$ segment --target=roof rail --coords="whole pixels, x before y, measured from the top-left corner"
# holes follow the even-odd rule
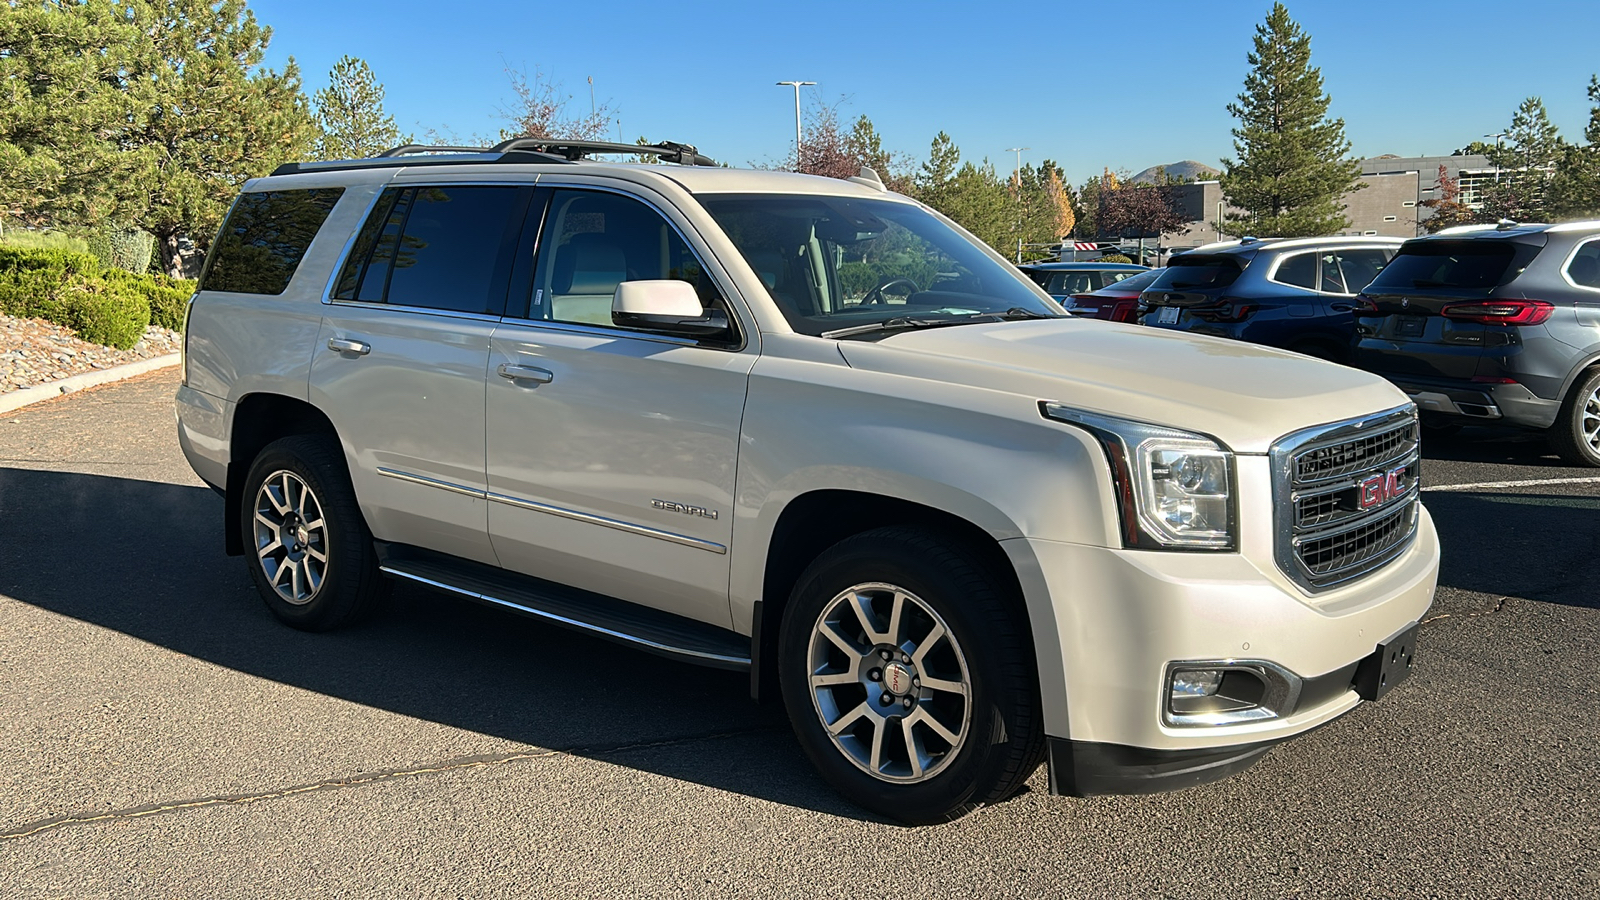
[[[504,141],[492,148],[490,152],[529,151],[560,157],[570,161],[576,161],[597,153],[618,153],[660,156],[663,160],[684,165],[714,167],[720,165],[714,160],[700,154],[694,146],[676,142],[666,141],[648,145],[641,145],[613,142],[522,137]]]
[[[429,153],[485,153],[492,152],[490,148],[484,147],[452,146],[435,146],[411,144],[394,147],[377,154],[376,158],[389,158],[409,155]]]

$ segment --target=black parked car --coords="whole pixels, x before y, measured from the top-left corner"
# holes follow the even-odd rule
[[[1142,293],[1143,324],[1237,339],[1282,348],[1333,361],[1347,362],[1353,337],[1356,296],[1404,243],[1399,237],[1328,237],[1288,240],[1247,238],[1203,246],[1172,257],[1163,274]]]
[[[1353,364],[1388,378],[1413,397],[1428,424],[1495,423],[1547,430],[1554,449],[1569,463],[1600,467],[1600,221],[1549,226],[1508,224],[1451,230],[1409,241],[1362,295]]]

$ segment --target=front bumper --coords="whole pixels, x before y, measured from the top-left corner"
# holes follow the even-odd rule
[[[1413,543],[1389,565],[1348,585],[1312,596],[1300,592],[1275,570],[1264,571],[1243,554],[1130,551],[1028,539],[1011,548],[1013,560],[1031,558],[1032,566],[1018,566],[1026,596],[1048,596],[1048,612],[1031,602],[1047,731],[1052,736],[1052,784],[1076,793],[1125,792],[1138,782],[1151,791],[1222,778],[1247,766],[1272,745],[1333,720],[1362,702],[1352,686],[1357,667],[1383,641],[1421,619],[1431,603],[1437,580],[1439,549],[1431,518],[1422,509]],[[1170,725],[1163,717],[1167,666],[1175,660],[1264,659],[1293,673],[1303,681],[1298,703],[1279,717],[1218,726]],[[1135,778],[1140,773],[1182,772],[1168,779]],[[1040,628],[1040,613],[1051,616],[1053,627]],[[1073,772],[1056,769],[1071,761]]]

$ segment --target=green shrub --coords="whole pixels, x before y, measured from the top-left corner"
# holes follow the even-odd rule
[[[67,323],[84,340],[121,349],[130,349],[141,340],[150,321],[150,309],[144,298],[124,285],[104,280],[80,279],[65,288],[61,302],[66,311]]]
[[[86,241],[88,251],[98,258],[104,266],[133,273],[144,273],[150,265],[155,238],[147,232],[134,228],[122,226],[105,226],[89,234]]]
[[[177,331],[182,329],[187,302],[194,292],[195,282],[175,279],[162,275],[134,275],[117,270],[106,273],[107,280],[121,283],[144,298],[150,310],[151,324]]]
[[[0,245],[32,250],[48,249],[55,250],[63,250],[76,253],[89,253],[88,244],[84,239],[60,232],[43,232],[8,229],[0,239]]]

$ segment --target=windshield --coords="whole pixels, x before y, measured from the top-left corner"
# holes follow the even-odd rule
[[[1149,289],[1175,291],[1220,289],[1233,283],[1241,271],[1239,264],[1230,256],[1193,257],[1186,255],[1172,260],[1151,285]]]
[[[1102,290],[1107,293],[1121,294],[1138,293],[1150,286],[1166,270],[1160,269],[1152,269],[1141,272],[1128,272],[1126,277],[1121,277],[1124,273],[1108,273],[1108,278],[1117,277],[1116,283],[1110,283]]]
[[[960,234],[916,205],[895,201],[825,196],[725,195],[698,198],[759,277],[794,330],[811,335],[912,316],[918,319],[953,320],[1021,311],[1046,316],[1062,316],[1064,312],[1029,281],[990,257]]]

